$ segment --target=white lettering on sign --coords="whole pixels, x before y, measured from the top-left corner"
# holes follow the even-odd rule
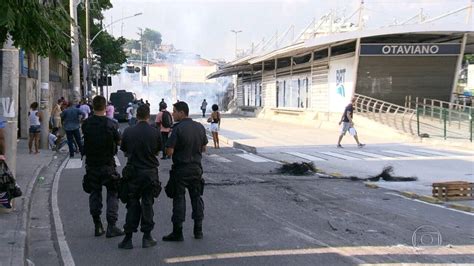
[[[421,54],[437,54],[439,51],[439,46],[437,45],[384,45],[382,48],[382,53],[386,55],[391,54],[400,55]]]
[[[3,117],[8,118],[14,118],[16,114],[15,109],[15,105],[14,100],[9,97],[2,97],[4,98],[0,98],[0,102],[3,108],[2,110],[3,112]]]

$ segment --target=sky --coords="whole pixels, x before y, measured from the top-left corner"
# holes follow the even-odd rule
[[[341,15],[350,16],[359,6],[360,0],[219,0],[111,0],[114,7],[105,12],[105,25],[125,17],[141,12],[141,16],[134,17],[114,24],[107,30],[115,36],[138,39],[138,28],[149,28],[161,32],[164,44],[172,44],[178,49],[188,52],[198,54],[205,58],[212,59],[224,59],[228,61],[234,58],[236,41],[235,34],[230,30],[242,30],[237,36],[237,49],[249,49],[252,43],[257,44],[263,39],[268,40],[277,34],[281,35],[294,25],[296,36],[306,28],[314,18],[318,19],[332,10]],[[423,7],[423,14],[429,18],[435,17],[442,14],[468,5],[470,0],[365,0],[364,17],[368,28],[374,28],[388,25],[396,20],[400,22],[418,13]],[[452,22],[465,23],[467,10],[440,21],[438,23]],[[353,21],[358,20],[355,15]]]

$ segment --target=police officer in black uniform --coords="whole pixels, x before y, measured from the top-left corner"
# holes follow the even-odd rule
[[[126,235],[122,242],[119,244],[119,248],[126,249],[133,249],[132,236],[134,232],[136,232],[141,220],[141,231],[144,233],[142,241],[142,247],[145,248],[156,245],[156,241],[151,235],[154,225],[153,217],[154,213],[153,208],[154,198],[158,197],[161,187],[161,183],[159,182],[158,169],[159,164],[157,156],[161,148],[161,135],[159,130],[149,125],[148,121],[150,118],[150,108],[145,104],[138,107],[137,112],[138,123],[134,126],[126,128],[123,134],[121,149],[125,154],[128,159],[127,164],[123,170],[123,174],[127,187],[127,194],[126,205],[127,209],[126,220],[124,227]]]
[[[107,238],[123,235],[123,231],[116,226],[116,222],[118,217],[118,192],[117,188],[119,176],[116,170],[116,166],[114,157],[117,152],[117,147],[120,143],[120,134],[118,130],[119,126],[117,122],[108,118],[105,114],[106,108],[106,99],[102,96],[96,96],[93,100],[94,115],[90,117],[83,122],[82,129],[84,136],[84,154],[86,157],[86,174],[83,180],[83,188],[85,192],[90,193],[89,200],[90,214],[92,215],[95,226],[95,236],[100,236],[104,234],[104,231],[100,216],[102,211],[102,186],[105,186],[107,190],[107,208],[106,217],[108,225],[106,235]]]
[[[183,241],[182,225],[185,220],[185,212],[186,208],[185,197],[185,192],[187,187],[190,196],[192,208],[192,218],[194,221],[194,238],[199,239],[203,238],[202,225],[202,221],[204,217],[204,203],[201,197],[203,192],[204,184],[202,177],[203,172],[201,163],[202,157],[202,153],[205,152],[208,141],[204,127],[199,123],[194,121],[188,117],[189,109],[187,103],[181,101],[174,104],[173,113],[173,119],[178,123],[174,125],[169,139],[166,144],[168,156],[172,156],[173,165],[170,174],[170,179],[166,191],[170,189],[173,200],[173,216],[172,214],[173,231],[168,235],[163,237],[163,241]]]

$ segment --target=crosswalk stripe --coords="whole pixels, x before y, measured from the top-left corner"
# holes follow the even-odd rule
[[[117,166],[121,166],[121,164],[117,156],[114,156],[115,161],[116,165]]]
[[[236,154],[236,156],[240,157],[247,160],[254,162],[275,162],[273,161],[268,159],[252,154]]]
[[[68,169],[77,169],[82,168],[82,160],[80,159],[69,159],[69,160],[65,168]]]
[[[422,156],[414,154],[398,151],[390,150],[389,150],[383,150],[382,152],[394,154],[408,157],[422,157]]]
[[[376,158],[382,160],[389,160],[393,158],[389,157],[373,153],[362,151],[348,150],[348,152],[349,152],[365,156],[372,158]]]
[[[228,159],[223,157],[216,154],[213,154],[209,155],[209,157],[216,161],[226,163],[232,162],[232,161]]]
[[[432,154],[432,155],[449,156],[457,156],[453,154],[439,152],[430,150],[416,149],[414,151],[425,153]]]
[[[320,153],[334,157],[345,160],[361,160],[358,158],[349,156],[337,153],[331,152],[318,152]]]
[[[327,160],[317,157],[313,156],[298,152],[285,152],[288,154],[305,159],[311,161],[325,161]]]

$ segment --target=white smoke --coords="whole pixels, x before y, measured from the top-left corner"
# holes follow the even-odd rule
[[[143,99],[144,103],[147,99],[150,104],[152,114],[159,112],[159,103],[163,98],[168,105],[168,110],[172,110],[172,104],[179,100],[188,103],[191,115],[201,113],[200,107],[204,98],[208,103],[208,111],[214,103],[219,105],[222,101],[227,88],[232,81],[232,78],[218,78],[215,83],[181,82],[178,77],[174,82],[152,82],[148,82],[147,76],[142,76],[141,72],[139,73],[129,73],[123,69],[121,73],[112,77],[112,86],[108,93],[116,92],[118,90],[124,90],[135,93],[137,99]],[[176,86],[177,95],[174,97],[172,87]]]

